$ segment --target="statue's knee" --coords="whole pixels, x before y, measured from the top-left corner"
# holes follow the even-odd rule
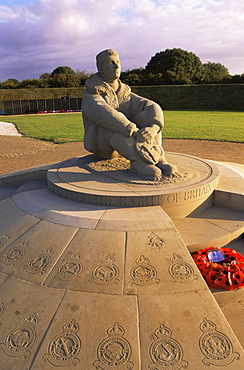
[[[155,140],[158,145],[162,146],[162,132],[161,131],[156,135]]]
[[[110,143],[113,148],[122,156],[128,159],[134,159],[135,153],[135,141],[134,137],[127,138],[120,134],[116,133],[115,133],[111,136],[110,141]]]
[[[122,145],[129,146],[134,145],[135,140],[134,137],[131,137],[127,138],[124,136],[118,133],[113,133],[110,139],[110,142],[112,146],[116,149],[116,146],[120,146]]]

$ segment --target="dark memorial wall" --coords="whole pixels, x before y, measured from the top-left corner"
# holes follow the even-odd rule
[[[81,111],[81,106],[82,98],[75,98],[64,97],[57,99],[44,99],[26,100],[4,101],[4,114],[7,115],[32,114],[41,113],[50,113],[72,111]]]

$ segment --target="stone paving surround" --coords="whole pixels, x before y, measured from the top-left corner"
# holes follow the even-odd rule
[[[181,365],[191,369],[205,369],[208,362],[217,359],[206,357],[203,344],[209,339],[217,338],[231,350],[226,357],[228,364],[223,360],[217,360],[218,368],[238,370],[243,368],[243,352],[230,327],[205,283],[194,265],[184,244],[171,221],[160,207],[153,207],[129,210],[106,207],[98,209],[82,209],[75,208],[74,202],[58,197],[47,189],[46,184],[40,181],[27,183],[17,190],[15,195],[0,202],[2,234],[0,256],[5,263],[1,263],[0,284],[1,297],[6,297],[0,308],[0,320],[7,316],[9,320],[5,319],[0,343],[1,349],[0,353],[3,370],[19,369],[20,363],[23,369],[50,369],[60,367],[70,369],[75,363],[80,370],[91,370],[96,366],[110,370],[114,368],[123,369],[125,364],[130,368],[136,369],[161,368],[160,362],[167,357],[172,369],[177,369]],[[115,338],[112,333],[117,333],[117,342],[126,350],[120,366],[107,366],[104,355],[105,348],[113,348]],[[32,338],[24,353],[22,346],[17,352],[18,356],[14,358],[10,339],[12,334],[23,333],[23,327]],[[107,262],[113,272],[113,284],[103,285],[94,283]],[[142,266],[149,268],[151,275],[146,285],[134,284]],[[160,357],[158,352],[162,345],[174,349],[177,354],[174,367],[172,358],[165,354]],[[174,265],[179,267],[188,266],[189,275],[184,283],[179,281]],[[11,219],[16,214],[20,224],[18,233],[10,240]],[[16,264],[6,263],[11,261],[7,257],[18,255],[8,252],[18,249],[23,250],[23,257],[16,260]],[[223,309],[228,315],[235,308],[240,315],[243,311],[240,305],[234,307],[230,304]],[[73,355],[67,356],[70,347],[63,347],[65,337],[68,343],[75,343]],[[71,225],[78,218],[88,219],[86,226]],[[76,268],[77,274],[67,274],[72,263]],[[96,215],[93,227],[89,220],[94,211]],[[235,295],[229,294],[229,301],[235,303]],[[237,322],[232,321],[240,339]],[[44,244],[42,230],[47,230]],[[59,351],[66,348],[67,352]],[[52,217],[51,223],[48,217]]]
[[[161,222],[165,227],[153,229],[148,224],[148,230],[127,231],[111,231],[83,229],[77,229],[48,222],[43,220],[31,227],[10,244],[7,239],[1,249],[1,269],[2,283],[0,287],[1,297],[4,297],[1,316],[3,322],[1,344],[1,362],[6,364],[4,369],[19,369],[20,363],[23,368],[38,369],[49,369],[57,367],[67,368],[76,362],[81,370],[92,369],[96,364],[105,369],[113,368],[104,366],[103,351],[105,344],[113,346],[115,342],[108,329],[113,333],[118,322],[117,342],[128,350],[125,360],[126,364],[136,369],[147,369],[159,360],[152,349],[162,345],[173,346],[178,355],[176,363],[187,365],[191,369],[204,369],[203,359],[208,360],[199,346],[199,340],[208,334],[201,328],[205,321],[211,326],[213,335],[218,336],[230,346],[231,353],[228,358],[231,362],[224,366],[228,369],[241,369],[242,361],[238,359],[242,354],[242,350],[225,319],[192,261],[179,236],[174,229],[170,220],[161,209]],[[21,345],[15,353],[10,335],[18,335],[24,331],[30,334],[29,346],[23,350]],[[97,284],[96,279],[108,264],[115,270],[114,275],[109,284]],[[173,267],[175,264],[187,266],[189,273],[186,280],[181,281]],[[146,265],[151,272],[149,280],[141,285],[140,275],[134,274]],[[76,344],[73,355],[60,352],[65,339]],[[10,251],[25,250],[22,257],[15,259],[8,259]],[[76,262],[76,274],[68,274],[67,265]],[[41,237],[45,229],[45,249]],[[125,265],[120,265],[126,255]],[[15,211],[11,209],[9,216]],[[78,270],[79,262],[82,267]]]

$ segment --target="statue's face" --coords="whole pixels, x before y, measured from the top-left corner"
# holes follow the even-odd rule
[[[121,69],[120,61],[119,59],[119,55],[117,54],[113,54],[115,55],[107,55],[105,58],[102,68],[100,72],[102,75],[105,81],[110,83],[114,81],[120,77]]]

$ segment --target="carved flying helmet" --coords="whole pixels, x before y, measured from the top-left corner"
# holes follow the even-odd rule
[[[136,139],[135,144],[136,151],[143,160],[147,163],[152,164],[154,165],[158,163],[162,156],[164,152],[163,148],[154,141],[156,140],[144,141],[146,142],[141,142]]]

